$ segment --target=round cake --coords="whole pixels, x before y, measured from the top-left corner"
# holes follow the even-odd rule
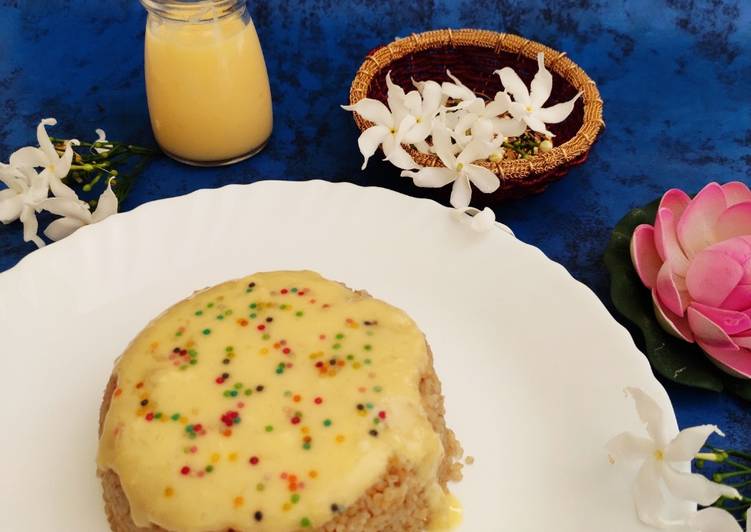
[[[105,510],[113,532],[169,530],[183,532],[297,531],[356,532],[437,530],[447,528],[453,502],[445,484],[461,479],[461,448],[445,423],[440,383],[434,371],[431,351],[419,327],[402,310],[309,271],[260,273],[204,290],[170,308],[147,326],[119,358],[105,393],[100,419],[100,437],[97,464],[104,491]]]

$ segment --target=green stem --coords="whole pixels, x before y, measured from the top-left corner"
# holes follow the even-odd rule
[[[724,483],[725,480],[739,476],[746,476],[751,474],[751,470],[743,470],[741,471],[734,471],[723,473],[716,473],[712,476],[714,481],[720,483]]]
[[[113,149],[119,147],[123,147],[134,153],[142,155],[158,155],[160,152],[154,149],[136,145],[128,144],[120,142],[107,140],[103,142],[80,142],[80,147],[107,147],[111,145]],[[59,144],[67,142],[67,139],[63,139],[55,137],[50,137],[51,142]]]
[[[120,203],[123,202],[129,193],[133,185],[135,179],[156,156],[142,156],[141,160],[135,165],[129,174],[120,175],[116,178],[113,190]]]
[[[751,453],[744,452],[735,450],[726,450],[712,447],[711,450],[717,453],[725,453],[729,455],[737,458],[741,458],[746,460],[751,461]]]
[[[713,452],[714,453],[698,453],[695,457],[696,460],[701,461],[705,461],[714,462],[718,463],[726,461],[728,457],[727,453],[721,452],[717,453]]]
[[[733,460],[729,460],[729,459],[724,462],[728,465],[734,466],[740,470],[744,470],[749,472],[750,474],[751,472],[751,467],[748,466],[750,465],[744,464]]]

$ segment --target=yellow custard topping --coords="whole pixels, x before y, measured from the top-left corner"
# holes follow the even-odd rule
[[[412,466],[429,487],[433,509],[446,508],[450,501],[437,482],[436,473],[444,454],[440,438],[431,425],[421,402],[419,382],[430,361],[423,333],[404,312],[376,299],[363,296],[311,272],[264,272],[208,289],[176,305],[155,320],[131,344],[115,366],[117,385],[105,420],[98,453],[98,468],[116,472],[129,502],[134,523],[143,528],[153,523],[170,530],[189,532],[266,530],[280,532],[318,528],[344,511],[384,474],[389,458],[395,457]]]

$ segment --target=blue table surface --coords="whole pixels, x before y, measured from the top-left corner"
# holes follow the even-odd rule
[[[350,81],[368,51],[396,37],[436,28],[477,27],[520,34],[566,52],[600,85],[607,127],[587,161],[541,195],[496,206],[497,218],[512,227],[520,239],[537,246],[595,291],[609,310],[608,277],[601,258],[614,223],[629,209],[647,203],[672,186],[695,191],[709,181],[749,180],[751,173],[751,3],[744,0],[599,1],[595,0],[445,0],[391,1],[274,0],[249,3],[265,53],[274,96],[275,131],[266,151],[248,161],[227,168],[201,169],[186,167],[164,157],[150,165],[121,209],[128,210],[144,202],[232,183],[248,183],[263,179],[299,180],[317,178],[388,187],[414,196],[444,197],[414,186],[390,166],[375,161],[362,173],[353,120],[337,106],[347,102]],[[145,95],[142,51],[146,13],[136,0],[0,0],[0,160],[6,160],[12,151],[35,141],[34,129],[40,118],[54,116],[60,121],[54,135],[92,139],[95,127],[103,127],[112,139],[153,146]],[[751,405],[725,395],[666,384],[682,427],[715,422],[729,434],[725,444],[751,450]],[[0,272],[11,267],[35,248],[22,242],[19,223],[0,227]]]

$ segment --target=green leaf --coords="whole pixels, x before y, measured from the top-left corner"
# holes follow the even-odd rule
[[[641,224],[654,224],[659,199],[644,207],[632,210],[621,219],[613,230],[610,242],[603,258],[611,278],[610,295],[616,309],[627,319],[639,328],[644,337],[646,356],[656,372],[671,381],[689,386],[715,391],[727,391],[751,402],[751,381],[734,378],[717,368],[697,345],[680,340],[665,332],[656,320],[650,291],[642,284],[632,264],[630,253],[630,242],[634,229]]]

